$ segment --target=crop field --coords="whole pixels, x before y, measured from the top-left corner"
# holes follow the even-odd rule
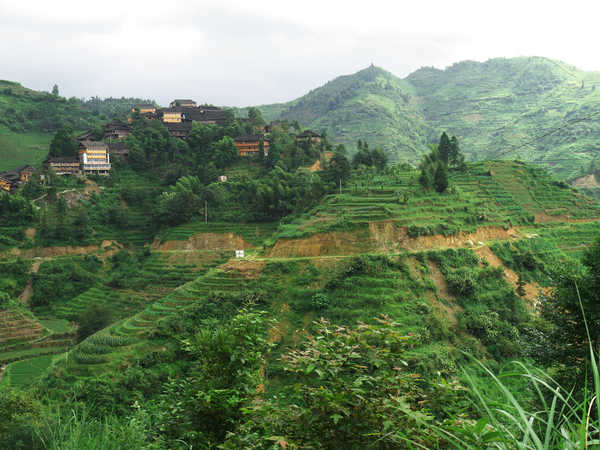
[[[165,230],[157,236],[161,241],[180,240],[186,240],[195,234],[204,233],[213,233],[226,234],[231,233],[240,236],[247,242],[256,246],[261,245],[263,241],[272,235],[278,227],[278,223],[251,223],[247,224],[233,223],[205,223],[203,219],[199,219]]]
[[[435,192],[424,192],[418,182],[419,171],[401,167],[392,168],[388,174],[365,173],[350,180],[341,193],[329,195],[323,202],[301,217],[280,226],[277,237],[299,237],[318,232],[357,229],[377,221],[393,221],[396,225],[408,227],[415,234],[453,234],[459,231],[471,231],[478,227],[491,225],[507,227],[541,222],[600,217],[600,206],[591,199],[553,178],[540,169],[519,162],[503,161],[469,164],[467,172],[450,172],[450,186],[447,192],[441,195]]]
[[[54,357],[53,355],[46,355],[32,358],[25,360],[12,363],[8,365],[5,373],[5,377],[2,383],[11,387],[22,388],[28,387],[41,377],[41,376],[51,364]]]

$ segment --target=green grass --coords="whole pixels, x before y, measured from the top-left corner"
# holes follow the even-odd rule
[[[22,165],[31,165],[41,169],[41,164],[48,152],[49,144],[53,136],[51,133],[38,133],[34,132],[22,133],[17,133],[0,126],[0,172],[13,170]]]
[[[7,386],[19,388],[26,388],[32,384],[43,375],[46,370],[51,364],[54,356],[50,355],[45,355],[9,364],[5,373],[6,380],[5,381]]]
[[[40,322],[44,327],[48,329],[54,333],[62,334],[71,332],[73,330],[73,326],[71,322],[65,319],[55,318],[51,318],[53,319],[47,318],[49,319],[41,319]]]

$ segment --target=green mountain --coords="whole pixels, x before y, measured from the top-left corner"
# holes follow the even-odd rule
[[[539,162],[563,178],[574,178],[587,171],[599,148],[600,128],[600,92],[595,88],[600,82],[600,72],[585,72],[561,62],[538,57],[492,59],[483,63],[469,61],[458,63],[444,70],[423,67],[402,80],[374,65],[352,75],[339,77],[297,99],[285,104],[265,105],[260,107],[267,119],[289,118],[316,130],[326,130],[331,137],[353,148],[357,139],[365,137],[370,144],[384,147],[393,160],[417,162],[429,143],[434,143],[444,130],[458,137],[464,153],[472,160],[505,158]]]

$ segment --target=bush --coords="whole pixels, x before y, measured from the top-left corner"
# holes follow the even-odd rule
[[[473,271],[470,269],[461,267],[455,272],[448,274],[447,279],[448,285],[452,293],[458,296],[467,297],[474,295],[476,287],[476,284]]]
[[[103,305],[93,304],[88,307],[88,309],[80,314],[77,321],[79,325],[77,332],[77,337],[79,343],[87,337],[104,328],[110,324],[112,320],[112,311],[107,306]]]
[[[320,293],[316,293],[318,294],[314,294],[311,300],[312,305],[314,310],[322,310],[326,309],[329,305],[330,301],[326,294]]]

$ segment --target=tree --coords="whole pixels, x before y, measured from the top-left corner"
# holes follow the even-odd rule
[[[54,96],[58,96],[59,94],[59,88],[57,84],[54,84],[53,88],[52,89],[52,93]]]
[[[214,144],[213,150],[213,154],[212,159],[216,166],[216,167],[221,169],[231,165],[238,159],[239,155],[238,149],[234,146],[234,141],[230,136],[225,136]]]
[[[375,148],[371,153],[371,160],[373,165],[380,171],[384,169],[387,164],[388,160],[388,158],[384,151],[380,148]]]
[[[54,157],[68,156],[72,157],[76,156],[78,147],[78,141],[75,139],[72,128],[68,125],[63,125],[56,133],[50,144],[49,151],[49,156]]]
[[[324,174],[327,179],[332,182],[336,183],[340,180],[344,181],[348,179],[351,173],[351,166],[345,154],[345,148],[341,151],[339,145],[332,157],[328,163],[325,170]]]
[[[452,151],[452,147],[449,139],[446,133],[447,132],[443,132],[441,136],[439,141],[438,148],[439,159],[448,165],[450,159],[450,155]]]
[[[262,113],[259,108],[254,107],[250,107],[248,110],[248,117],[251,123],[254,127],[262,127],[265,125],[265,121],[262,115]]]
[[[562,374],[571,386],[575,380],[583,384],[586,372],[590,375],[589,343],[596,353],[600,347],[600,238],[587,250],[582,259],[582,264],[562,264],[555,271],[553,278],[557,284],[549,295],[542,295],[540,299],[540,307],[541,315],[553,326],[547,334],[548,344],[543,346],[546,352],[539,356],[541,361],[547,365],[561,368]],[[584,319],[584,314],[589,329],[590,341],[587,334]]]
[[[109,325],[112,320],[112,313],[108,306],[99,304],[92,304],[83,312],[79,315],[77,321],[78,325],[77,332],[77,338],[80,343],[83,340],[87,337]]]
[[[446,165],[440,161],[436,166],[434,174],[433,184],[435,189],[438,193],[443,193],[447,189],[448,185],[448,175]]]

